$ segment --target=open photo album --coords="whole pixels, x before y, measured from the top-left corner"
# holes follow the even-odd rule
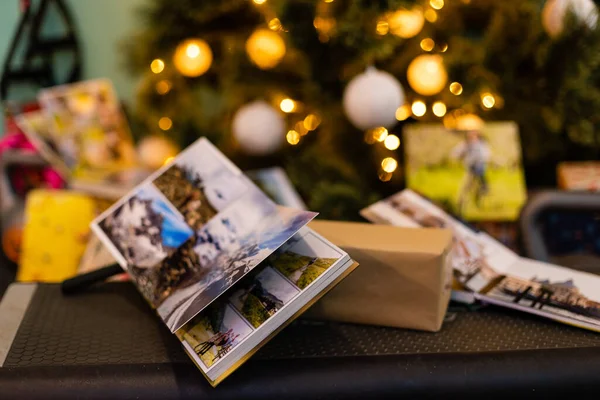
[[[100,197],[119,198],[148,176],[148,172],[137,167],[135,150],[128,124],[111,82],[106,79],[96,79],[48,88],[41,91],[38,98],[41,109],[17,115],[16,120],[19,127],[34,145],[42,157],[70,182],[72,188]]]
[[[127,273],[136,287],[170,330],[179,338],[188,354],[211,383],[215,386],[277,332],[357,266],[347,254],[305,226],[317,213],[277,205],[207,140],[202,138],[187,148],[169,164],[160,169],[98,217],[92,224],[92,229]]]
[[[600,332],[600,276],[578,271],[572,269],[521,257],[484,232],[478,232],[445,212],[440,208],[411,190],[407,189],[372,205],[361,211],[361,215],[372,222],[407,227],[432,227],[450,229],[453,234],[452,262],[455,278],[466,291],[458,294],[458,299],[472,298],[484,302],[515,309],[586,329]]]

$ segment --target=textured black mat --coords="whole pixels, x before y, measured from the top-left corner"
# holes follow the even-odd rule
[[[5,367],[143,364],[191,363],[176,339],[161,323],[129,283],[114,283],[100,286],[84,294],[68,297],[62,296],[58,285],[40,285],[33,299],[5,362]],[[277,360],[296,358],[359,356],[395,354],[467,353],[587,347],[600,347],[600,335],[535,317],[497,308],[488,308],[478,311],[458,311],[450,315],[441,332],[435,334],[407,330],[301,320],[293,323],[255,355],[255,359]]]

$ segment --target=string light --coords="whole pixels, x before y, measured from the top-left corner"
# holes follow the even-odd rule
[[[296,106],[295,102],[291,99],[290,98],[286,98],[280,101],[280,108],[283,112],[287,113],[291,113],[295,110]]]
[[[383,182],[387,182],[391,180],[391,177],[394,175],[391,173],[389,173],[382,170],[381,169],[378,173],[378,175],[379,179]]]
[[[376,141],[373,136],[373,132],[371,130],[367,130],[364,134],[364,142],[370,145],[374,144]]]
[[[301,136],[297,131],[293,130],[289,130],[286,136],[286,138],[287,142],[291,145],[296,145],[299,143]]]
[[[396,110],[395,116],[398,121],[403,121],[410,117],[411,113],[410,106],[408,105],[403,105]]]
[[[441,52],[443,53],[447,51],[448,49],[448,44],[445,44],[441,46],[440,51]]]
[[[161,73],[164,69],[165,65],[163,60],[161,59],[154,59],[151,63],[150,67],[152,72],[156,74],[157,74]]]
[[[172,120],[168,117],[162,117],[161,119],[160,117],[158,124],[160,129],[166,131],[172,128]]]
[[[272,18],[268,23],[269,28],[274,31],[279,31],[282,29],[282,25],[280,20],[277,18]]]
[[[376,28],[376,33],[380,35],[386,35],[389,31],[389,24],[387,21],[383,20],[379,20],[377,23]]]
[[[397,150],[400,145],[400,140],[397,136],[392,134],[392,135],[387,136],[384,142],[384,146],[389,150]]]
[[[427,9],[424,14],[424,16],[427,21],[431,23],[435,23],[437,21],[438,17],[438,16],[435,10],[431,9]]]
[[[254,3],[258,5],[260,5],[264,4],[267,0],[253,0]]]
[[[431,7],[437,10],[439,10],[443,8],[444,4],[444,0],[430,0],[429,4],[430,2]]]
[[[304,123],[301,119],[301,121],[298,121],[294,126],[294,130],[295,130],[302,136],[306,135],[309,131],[304,125]]]
[[[485,93],[481,95],[481,97],[482,105],[486,108],[491,109],[495,104],[495,100],[494,96],[490,93]]]
[[[180,43],[175,50],[173,57],[173,61],[176,68],[182,75],[190,77],[197,77],[205,73],[210,67],[212,63],[213,57],[212,51],[207,42],[201,39],[189,39]]]
[[[172,86],[171,82],[167,80],[162,80],[156,83],[156,90],[160,95],[164,95],[168,93],[171,90]]]
[[[427,109],[426,105],[423,101],[419,100],[412,102],[412,108],[411,106],[412,112],[413,114],[418,117],[425,115]]]
[[[286,47],[284,41],[279,34],[267,29],[258,29],[252,33],[246,42],[245,48],[248,55],[252,62],[260,68],[264,70],[274,68],[284,58],[286,51]]]
[[[313,25],[319,33],[319,39],[321,42],[325,42],[329,41],[330,37],[334,30],[336,26],[336,21],[334,18],[317,16],[313,21]]]
[[[420,46],[423,50],[428,52],[433,50],[433,49],[435,46],[435,42],[430,38],[425,38],[420,42]]]
[[[455,95],[457,96],[459,95],[463,92],[463,88],[461,84],[457,82],[452,82],[449,87],[450,92]]]
[[[393,173],[397,168],[398,164],[396,160],[391,157],[387,157],[382,160],[381,166],[383,170],[384,171],[388,173]]]
[[[415,7],[413,10],[407,10],[401,9],[394,12],[387,17],[389,25],[389,30],[395,35],[407,39],[416,36],[422,29],[424,22],[423,14],[420,8]]]
[[[378,142],[383,142],[387,137],[388,136],[388,132],[386,128],[382,127],[376,127],[371,130],[371,134],[374,140]]]
[[[439,117],[443,117],[446,113],[447,109],[445,104],[439,100],[432,105],[432,110],[435,116]]]
[[[320,125],[321,121],[320,117],[314,114],[310,114],[308,115],[307,115],[303,122],[304,126],[308,131],[312,131],[316,129]]]
[[[325,3],[331,3],[335,0],[324,0]]]
[[[167,165],[168,164],[172,161],[173,161],[175,157],[171,156],[169,157],[167,157],[164,162],[163,165]]]

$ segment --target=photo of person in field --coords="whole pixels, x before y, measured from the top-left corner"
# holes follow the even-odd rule
[[[473,221],[498,220],[511,221],[516,219],[526,199],[525,183],[521,160],[521,148],[517,125],[511,122],[488,122],[478,129],[459,131],[448,130],[442,124],[415,124],[405,127],[403,132],[406,156],[407,187],[442,205],[445,209],[466,220]]]

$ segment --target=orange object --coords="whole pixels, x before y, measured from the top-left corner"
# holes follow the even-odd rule
[[[22,235],[23,233],[21,228],[17,226],[11,226],[10,228],[6,229],[2,235],[2,248],[4,252],[8,259],[14,262],[18,262],[21,250],[22,240]]]

